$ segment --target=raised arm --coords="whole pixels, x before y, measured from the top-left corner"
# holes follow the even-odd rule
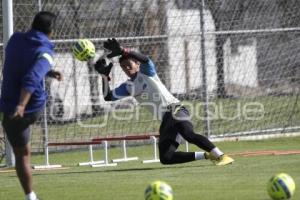
[[[149,59],[148,57],[140,53],[133,51],[128,50],[130,49],[124,48],[123,48],[115,38],[111,38],[113,39],[109,39],[105,42],[104,43],[104,48],[105,48],[111,51],[111,53],[106,56],[109,58],[111,58],[116,56],[120,56],[120,55],[133,58],[137,60],[142,63],[146,63]]]
[[[156,68],[154,64],[151,60],[150,58],[143,54],[135,51],[130,51],[129,49],[125,48],[123,48],[115,38],[111,38],[113,39],[108,39],[108,40],[104,42],[104,48],[105,48],[111,51],[111,53],[106,56],[109,58],[111,58],[117,56],[123,56],[119,59],[122,59],[122,57],[127,58],[133,58],[140,62],[141,63],[140,67],[140,71],[144,74],[150,76],[154,76],[156,73]]]
[[[94,66],[96,71],[100,74],[101,74],[102,80],[102,89],[105,102],[106,101],[114,101],[120,99],[124,97],[129,96],[129,94],[126,88],[126,83],[121,84],[120,86],[112,90],[110,88],[109,83],[110,79],[109,75],[113,65],[112,63],[107,64],[105,60],[105,59],[102,58],[97,61]]]
[[[112,92],[109,85],[110,78],[109,75],[111,70],[113,66],[113,64],[111,63],[107,64],[104,58],[100,58],[95,64],[94,67],[97,72],[101,75],[102,79],[102,90],[104,97],[105,101],[112,101]]]

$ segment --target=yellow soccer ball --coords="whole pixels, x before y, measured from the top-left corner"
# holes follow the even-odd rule
[[[93,43],[90,40],[86,39],[80,39],[74,43],[72,49],[72,50],[74,57],[80,61],[86,61],[90,59],[95,57],[95,47]]]
[[[145,190],[144,195],[144,199],[147,200],[173,200],[173,192],[171,186],[166,183],[167,182],[159,181],[155,181],[150,184],[149,184]]]
[[[282,173],[275,175],[268,181],[267,190],[270,197],[274,200],[286,200],[291,199],[295,191],[295,183],[292,177],[285,173]]]

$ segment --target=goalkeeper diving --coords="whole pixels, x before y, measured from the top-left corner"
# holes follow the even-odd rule
[[[192,123],[190,119],[189,111],[182,105],[180,101],[171,94],[159,78],[156,72],[155,65],[150,58],[138,52],[132,51],[126,48],[121,47],[118,41],[113,38],[104,42],[104,48],[111,51],[106,58],[119,57],[119,62],[122,69],[129,79],[111,91],[109,84],[109,75],[113,65],[112,63],[107,63],[105,59],[101,58],[94,65],[96,71],[102,76],[103,86],[103,93],[105,101],[115,101],[130,96],[134,97],[140,104],[148,109],[156,118],[161,120],[161,124],[159,130],[159,155],[161,164],[175,164],[207,159],[212,161],[218,166],[230,164],[234,162],[232,158],[225,154],[206,137],[200,134],[194,132]],[[195,145],[205,151],[189,152],[176,151],[180,144],[181,138],[184,138],[186,141]]]

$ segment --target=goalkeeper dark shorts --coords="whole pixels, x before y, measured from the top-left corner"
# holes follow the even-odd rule
[[[167,142],[168,143],[179,144],[181,139],[181,137],[175,127],[175,124],[184,122],[187,123],[191,123],[190,118],[189,112],[184,106],[178,105],[177,105],[164,114],[160,127],[159,132],[160,133],[159,140],[159,146],[160,146]]]
[[[15,118],[11,118],[11,115],[7,114],[4,114],[3,118],[2,125],[9,141],[12,147],[20,147],[24,146],[29,143],[30,137],[30,125],[34,123],[38,118],[41,112],[42,111],[37,112],[24,114],[24,117],[20,118],[21,117]]]

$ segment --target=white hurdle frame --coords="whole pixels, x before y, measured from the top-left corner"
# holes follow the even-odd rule
[[[45,143],[45,147],[44,145],[45,151],[45,164],[43,165],[36,165],[32,166],[33,169],[38,170],[54,169],[62,168],[62,165],[57,164],[53,165],[50,164],[49,159],[49,148],[48,143]]]
[[[153,143],[153,147],[154,157],[152,160],[146,160],[142,161],[143,164],[152,163],[160,162],[160,159],[158,158],[157,151],[157,140],[155,136],[151,136],[150,139],[152,139]],[[186,140],[185,143],[185,149],[187,153],[189,150],[188,142]]]
[[[108,142],[107,140],[103,140],[102,139],[101,144],[103,141],[104,147],[104,160],[95,161],[94,158],[93,145],[99,145],[100,143],[90,144],[88,145],[89,149],[89,161],[87,162],[82,162],[77,164],[80,166],[103,167],[116,166],[118,162],[124,162],[129,161],[138,160],[138,157],[127,157],[127,152],[126,139],[122,139],[123,158],[115,159],[112,160],[112,163],[109,163],[108,156]],[[49,162],[49,146],[47,142],[45,145],[45,153],[46,157],[45,161],[45,165],[39,165],[33,166],[33,169],[43,169],[60,168],[63,166],[61,165],[50,165]],[[143,164],[160,162],[160,160],[158,156],[157,144],[157,140],[156,136],[151,136],[148,138],[152,141],[153,147],[153,159],[147,160],[143,160],[142,162]],[[187,153],[189,150],[187,141],[185,141],[185,149]],[[85,145],[81,143],[83,142],[78,142],[81,144],[79,144],[75,142],[68,144],[71,145]],[[56,145],[60,145],[62,144],[58,144]]]
[[[97,145],[101,144],[101,141],[97,142],[88,141],[86,142],[77,142],[73,141],[75,142],[60,142],[50,143],[46,142],[44,148],[45,146],[45,165],[37,165],[33,166],[33,169],[41,170],[42,169],[60,168],[62,168],[62,165],[50,165],[49,160],[49,146],[53,146],[70,145],[89,145],[89,154],[90,162],[92,161],[95,163],[93,160],[93,152],[92,145]],[[101,161],[95,161],[97,162],[101,162]],[[80,165],[83,166],[85,165]]]
[[[108,158],[108,145],[107,141],[103,141],[104,145],[104,151],[105,155],[103,164],[93,164],[90,166],[95,167],[106,167],[113,166],[117,166],[117,163],[109,163]]]
[[[89,160],[88,162],[84,162],[78,163],[78,166],[89,166],[97,164],[104,164],[104,160],[96,161],[94,161],[93,154],[93,146],[91,143],[89,146]]]
[[[112,161],[113,163],[124,162],[136,160],[138,160],[138,157],[127,157],[126,141],[125,139],[123,140],[122,140],[123,156],[123,158],[113,159]]]
[[[150,136],[150,140],[151,139],[153,143],[153,147],[154,157],[152,160],[143,160],[142,162],[143,164],[152,163],[160,162],[159,158],[158,160],[157,151],[157,140],[155,136]]]

